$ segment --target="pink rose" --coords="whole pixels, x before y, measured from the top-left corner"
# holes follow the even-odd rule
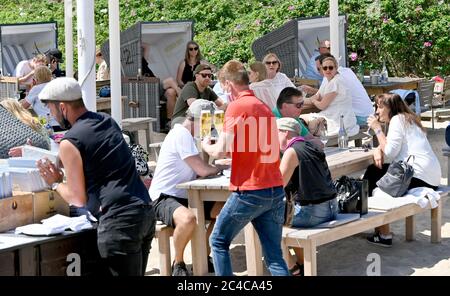
[[[295,6],[292,5],[288,7],[288,10],[291,11],[295,10]]]
[[[427,42],[424,42],[423,46],[424,44],[424,47],[431,47],[432,45],[433,44],[429,41],[425,41]]]
[[[357,53],[355,52],[351,52],[350,57],[351,61],[356,61],[358,57]]]

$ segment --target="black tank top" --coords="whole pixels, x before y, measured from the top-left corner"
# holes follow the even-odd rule
[[[320,203],[332,199],[336,196],[336,190],[333,184],[330,171],[329,170],[323,150],[318,147],[313,143],[309,141],[305,141],[303,142],[295,142],[292,146],[296,153],[299,161],[299,165],[295,170],[288,184],[285,189],[288,192],[297,192],[295,200],[302,205]]]
[[[65,135],[63,140],[68,140],[77,147],[81,155],[85,179],[86,188],[88,196],[88,209],[96,211],[93,209],[89,209],[89,205],[97,204],[101,205],[103,215],[107,212],[121,212],[130,207],[137,205],[147,204],[151,201],[148,192],[140,179],[135,166],[135,161],[128,146],[125,141],[118,125],[110,116],[104,113],[96,113],[88,111],[78,118],[72,127]]]
[[[185,66],[182,75],[182,80],[184,84],[185,84],[190,81],[194,81],[194,77],[193,73],[195,69],[200,63],[201,62],[197,62],[194,66],[191,67],[188,62],[189,61],[185,60]]]

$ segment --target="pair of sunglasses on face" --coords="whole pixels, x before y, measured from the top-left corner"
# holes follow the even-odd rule
[[[200,48],[196,47],[191,47],[190,46],[189,51],[194,51],[195,50],[196,51]]]
[[[213,74],[203,73],[197,73],[200,75],[204,78],[208,78],[206,77],[211,78],[212,78]]]
[[[330,70],[330,71],[334,70],[334,66],[323,66],[322,69],[323,71],[327,71]],[[320,68],[317,68],[318,71],[320,71]]]

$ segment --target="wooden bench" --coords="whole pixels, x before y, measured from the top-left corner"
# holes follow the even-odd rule
[[[173,234],[174,229],[171,227],[164,224],[157,224],[155,231],[155,236],[158,240],[159,263],[160,267],[160,275],[165,276],[171,276],[172,273],[171,268],[171,259],[170,242],[170,238]]]
[[[427,208],[422,208],[416,204],[407,204],[399,207],[384,211],[382,210],[370,209],[370,200],[369,203],[369,212],[356,220],[333,228],[316,228],[300,229],[284,227],[282,238],[282,247],[285,260],[288,262],[289,254],[288,247],[298,247],[303,248],[304,256],[304,271],[306,276],[313,276],[317,275],[317,260],[316,255],[317,251],[317,247],[344,238],[366,231],[374,229],[374,228],[400,220],[405,219],[405,223],[406,241],[414,240],[415,236],[415,222],[414,215],[423,212],[427,210],[431,210],[431,243],[437,243],[441,242],[441,234],[442,214],[443,198],[448,195],[448,188],[444,188],[437,207],[433,209]]]
[[[143,147],[148,152],[148,144],[152,143],[153,135],[153,124],[156,120],[155,118],[147,117],[139,117],[135,118],[127,118],[122,120],[122,129],[138,135],[135,137],[135,141]]]

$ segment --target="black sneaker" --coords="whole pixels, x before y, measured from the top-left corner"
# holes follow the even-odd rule
[[[290,274],[293,276],[304,276],[304,265],[296,262],[296,263],[293,267],[289,269]]]
[[[379,246],[386,247],[391,247],[392,245],[392,238],[382,238],[379,233],[376,233],[371,236],[367,237],[367,241],[372,244]]]
[[[189,272],[188,271],[184,262],[180,262],[176,263],[174,262],[172,265],[172,276],[190,276]]]
[[[211,273],[215,273],[215,271],[212,257],[210,256],[208,256],[208,272]]]

